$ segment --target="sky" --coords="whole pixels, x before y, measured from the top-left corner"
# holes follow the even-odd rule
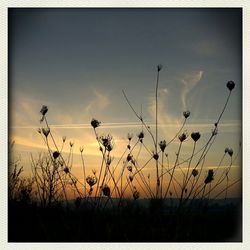
[[[218,135],[206,161],[207,170],[218,165],[226,147],[232,147],[236,156],[241,140],[242,92],[242,17],[240,9],[161,8],[149,9],[144,8],[136,9],[97,9],[73,9],[13,9],[9,8],[9,26],[9,139],[15,142],[14,155],[21,158],[26,174],[30,175],[30,153],[36,156],[38,152],[47,150],[37,128],[45,126],[39,122],[41,116],[39,112],[43,104],[49,107],[47,117],[53,133],[60,146],[62,135],[67,137],[66,155],[69,150],[68,141],[74,142],[74,164],[73,169],[78,178],[82,180],[82,171],[79,150],[79,146],[84,146],[84,154],[87,170],[98,169],[101,159],[94,133],[90,125],[91,118],[96,118],[102,122],[98,131],[99,135],[110,133],[114,137],[115,146],[112,154],[117,162],[127,145],[127,133],[133,133],[135,137],[141,130],[140,123],[126,102],[122,92],[123,89],[135,110],[140,114],[155,134],[155,89],[158,63],[163,66],[159,76],[158,104],[159,140],[170,141],[180,128],[183,121],[182,112],[189,109],[191,113],[185,128],[189,134],[198,130],[201,134],[198,147],[204,145],[211,133],[214,123],[218,118],[228,95],[227,82],[233,80],[236,84],[229,101],[227,108],[222,117]],[[234,163],[230,180],[234,180],[241,176],[241,153]],[[178,137],[167,149],[171,163],[174,163],[179,141]],[[192,142],[189,138],[183,147],[182,155],[183,159],[187,158],[192,148]],[[154,146],[147,133],[144,140],[150,151]],[[142,149],[141,156],[142,163],[148,158],[148,152]],[[239,185],[232,190],[232,196],[240,196]],[[230,161],[226,159],[220,168],[227,167]],[[144,170],[153,173],[153,165]]]

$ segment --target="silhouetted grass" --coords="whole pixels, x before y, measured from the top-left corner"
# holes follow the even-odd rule
[[[173,208],[160,204],[161,200],[147,201],[151,203],[146,207],[141,204],[128,201],[122,207],[108,208],[96,211],[91,207],[82,205],[79,209],[72,206],[69,210],[61,205],[57,205],[45,208],[33,204],[25,205],[15,202],[9,204],[9,222],[8,233],[10,242],[225,242],[227,241],[238,242],[242,241],[241,230],[241,207],[240,202],[232,204],[204,206],[200,204],[194,204],[191,210],[187,212],[185,209],[179,210],[177,207]]]

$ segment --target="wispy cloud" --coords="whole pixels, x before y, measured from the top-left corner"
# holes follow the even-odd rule
[[[94,90],[94,97],[85,108],[85,111],[86,113],[91,115],[96,114],[97,111],[101,111],[108,107],[110,104],[111,103],[110,100],[107,95],[103,95],[105,94],[99,92],[98,90]]]
[[[191,90],[198,84],[201,79],[203,75],[203,71],[197,71],[199,72],[195,72],[187,74],[181,81],[183,84],[183,88],[181,90],[181,98],[183,110],[187,110],[188,109],[187,104],[187,97]]]

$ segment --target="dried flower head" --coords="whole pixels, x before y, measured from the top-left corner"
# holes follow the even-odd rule
[[[91,175],[87,176],[86,181],[90,187],[94,186],[97,182],[97,180],[96,176],[89,176]]]
[[[166,147],[166,141],[164,140],[162,141],[160,141],[159,145],[162,152],[164,152],[164,151]]]
[[[158,65],[157,66],[157,70],[158,72],[162,69],[162,65],[160,64]]]
[[[129,179],[131,183],[132,182],[134,177],[131,175],[129,175]]]
[[[62,138],[63,144],[66,140],[66,136],[63,136]]]
[[[134,200],[136,200],[140,197],[140,193],[136,190],[133,192],[133,196]]]
[[[60,153],[58,151],[54,151],[53,154],[53,158],[56,159],[59,157]]]
[[[66,167],[62,170],[67,174],[69,173],[69,169],[70,168]]]
[[[213,169],[209,169],[208,172],[208,174],[204,182],[206,184],[210,183],[210,181],[211,183],[213,179],[214,181],[214,173]]]
[[[75,142],[70,141],[69,145],[71,146],[69,147],[73,147],[74,143]]]
[[[234,89],[235,85],[236,84],[232,81],[228,81],[227,84],[227,88],[231,91]]]
[[[156,161],[157,160],[159,159],[159,155],[156,153],[154,153],[153,157]]]
[[[113,138],[109,133],[108,135],[104,136],[104,135],[99,137],[99,142],[103,145],[106,150],[111,151],[113,148],[113,143],[114,145]]]
[[[42,131],[41,128],[38,128],[37,131],[40,135]]]
[[[200,136],[201,136],[199,132],[193,132],[191,135],[191,137],[195,142],[199,140]]]
[[[228,153],[232,158],[233,153],[233,149],[231,148],[226,148],[225,151],[225,153]]]
[[[48,136],[50,132],[50,128],[42,128],[42,131],[45,137],[49,137]]]
[[[48,108],[48,107],[44,105],[43,105],[40,111],[41,115],[42,113],[42,119],[41,117],[40,122],[44,122],[43,121],[45,117],[46,112],[47,114]]]
[[[144,137],[144,132],[142,130],[139,134],[138,132],[138,135],[137,135],[140,141],[142,142],[142,141]]]
[[[105,185],[102,189],[103,195],[109,197],[111,192],[110,193],[110,189],[109,186]]]
[[[101,122],[93,118],[91,121],[91,125],[94,129],[100,126]]]
[[[133,137],[133,134],[132,133],[128,133],[127,137],[129,141],[131,141]]]
[[[194,169],[192,170],[192,174],[195,178],[198,174],[198,170],[197,169]]]
[[[80,150],[81,154],[83,152],[84,148],[82,145],[79,150]]]
[[[132,165],[128,165],[127,168],[129,172],[132,172],[133,168],[132,169]]]
[[[127,156],[127,162],[131,161],[132,160],[132,156],[133,155],[129,154]]]
[[[186,141],[186,139],[188,136],[187,132],[184,132],[178,136],[179,139],[182,143],[185,139]]]
[[[43,105],[40,111],[40,113],[44,116],[48,111],[48,107],[45,105]]]
[[[185,118],[186,120],[190,115],[190,111],[185,111],[184,110],[183,115]]]

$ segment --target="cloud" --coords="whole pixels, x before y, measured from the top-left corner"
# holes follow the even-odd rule
[[[183,109],[183,110],[187,110],[188,109],[187,104],[187,97],[190,91],[198,84],[201,79],[203,75],[203,71],[197,71],[199,72],[190,73],[185,76],[181,81],[183,83],[183,87],[181,91],[181,98]]]
[[[93,115],[91,114],[96,114],[97,111],[101,111],[108,107],[110,104],[111,103],[109,97],[105,95],[96,90],[94,90],[94,99],[90,101],[88,105],[86,106],[85,111],[88,114]]]
[[[169,113],[168,109],[167,100],[169,92],[167,92],[163,90],[164,91],[159,91],[158,106],[158,120],[159,128],[160,128],[165,140],[170,140],[172,135],[176,134],[177,130],[178,132],[179,119]],[[150,115],[152,120],[155,120],[156,108],[156,107],[155,97],[153,96],[150,97],[149,98],[149,102],[148,111]],[[167,130],[165,126],[169,126]]]

